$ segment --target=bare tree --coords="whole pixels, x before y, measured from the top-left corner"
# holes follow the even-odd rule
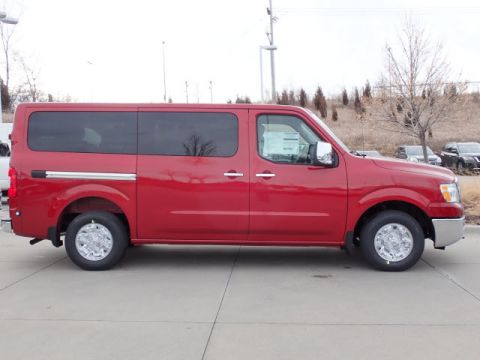
[[[210,156],[214,154],[216,150],[216,147],[213,141],[209,141],[203,142],[203,139],[197,134],[193,134],[188,140],[188,142],[183,144],[183,146],[185,151],[185,155],[192,156]]]
[[[0,34],[2,42],[2,48],[5,59],[5,84],[8,89],[10,79],[11,61],[12,52],[11,49],[11,42],[15,27],[13,26],[7,26],[0,22]]]
[[[399,37],[398,50],[394,51],[393,47],[387,45],[385,50],[387,61],[386,72],[383,76],[382,82],[388,85],[389,91],[385,92],[385,97],[382,118],[395,125],[398,130],[415,138],[419,141],[423,149],[424,160],[428,163],[427,144],[427,134],[435,125],[448,118],[454,109],[454,105],[459,98],[461,85],[456,84],[455,91],[448,91],[444,94],[444,89],[447,83],[449,90],[453,88],[450,79],[450,67],[446,60],[441,43],[431,44],[423,29],[411,19],[407,19],[404,24],[403,29]]]
[[[39,89],[38,82],[40,71],[28,65],[23,57],[19,57],[19,62],[21,66],[24,73],[25,80],[24,87],[28,96],[28,100],[32,102],[38,102],[43,95],[43,94]]]
[[[17,54],[14,59],[16,65],[18,65],[23,77],[22,81],[15,89],[10,91],[12,99],[12,104],[17,104],[23,102],[35,102],[46,101],[48,100],[40,89],[39,84],[40,71],[36,68],[31,66],[25,59],[25,58]]]

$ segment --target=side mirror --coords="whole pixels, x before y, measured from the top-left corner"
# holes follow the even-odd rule
[[[314,150],[315,157],[314,158],[314,164],[328,167],[332,167],[335,165],[334,154],[332,146],[330,143],[320,141],[316,143]]]

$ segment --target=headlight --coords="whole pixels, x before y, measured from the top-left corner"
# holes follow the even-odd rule
[[[460,193],[458,187],[456,183],[451,183],[449,184],[441,184],[440,186],[440,190],[446,202],[451,203],[459,203],[460,201]]]
[[[463,159],[466,161],[474,161],[474,157],[470,156],[463,156]]]

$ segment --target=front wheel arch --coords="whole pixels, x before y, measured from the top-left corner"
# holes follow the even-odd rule
[[[435,239],[435,232],[431,218],[421,209],[417,206],[407,202],[401,201],[386,201],[374,205],[367,209],[359,218],[355,226],[353,238],[354,242],[358,242],[362,227],[373,217],[382,211],[391,210],[396,210],[404,212],[415,218],[421,225],[425,238],[429,238],[434,241]]]

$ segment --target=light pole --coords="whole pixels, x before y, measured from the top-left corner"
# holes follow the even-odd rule
[[[275,46],[259,46],[260,64],[260,75],[261,95],[261,99],[263,103],[264,101],[264,91],[263,72],[263,61],[262,50],[267,50],[272,52],[278,48]],[[274,79],[272,82],[272,100],[274,101],[275,92],[274,87]]]
[[[166,81],[166,73],[165,54],[165,41],[162,41],[162,48],[163,66],[163,73],[164,91],[164,101],[166,104],[167,100],[167,96]]]
[[[267,12],[270,18],[270,31],[267,35],[270,45],[270,49],[267,49],[270,51],[271,69],[272,94],[272,101],[274,101],[276,95],[275,76],[274,55],[274,51],[278,48],[274,45],[273,24],[277,19],[277,18],[273,16],[272,0],[269,0],[269,8],[267,8]]]
[[[213,102],[213,81],[210,80],[209,82],[210,98],[212,104]]]
[[[186,98],[186,102],[187,104],[189,103],[188,94],[188,81],[185,81]]]
[[[3,24],[8,24],[15,25],[18,23],[18,19],[7,17],[7,15],[5,12],[1,11],[0,12],[0,25]],[[3,111],[1,97],[1,88],[0,91],[0,123],[4,122],[3,121]],[[8,58],[7,61],[8,63]]]

